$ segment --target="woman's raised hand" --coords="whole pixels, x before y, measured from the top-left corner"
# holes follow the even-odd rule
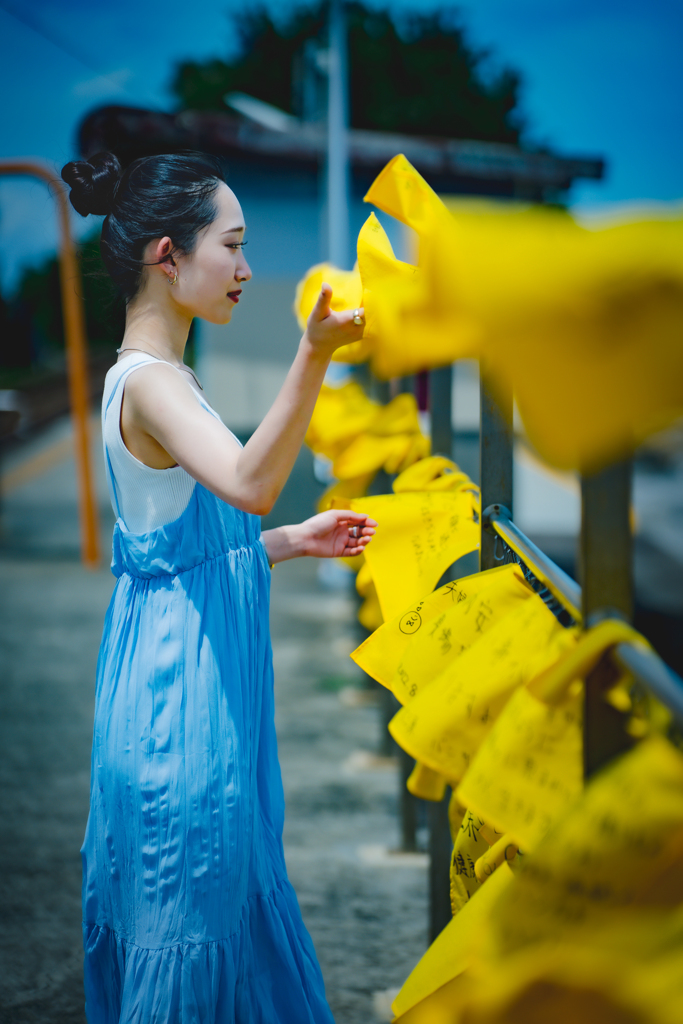
[[[308,319],[305,335],[314,349],[324,354],[328,355],[341,346],[362,339],[365,324],[358,325],[353,322],[355,312],[363,317],[364,309],[336,312],[329,308],[333,290],[329,284],[323,283],[316,303]]]

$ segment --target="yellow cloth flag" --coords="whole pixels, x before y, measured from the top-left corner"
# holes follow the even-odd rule
[[[352,490],[361,485],[364,490],[376,472],[383,466],[391,473],[404,470],[414,462],[429,455],[430,440],[421,433],[415,396],[401,393],[383,407],[369,399],[358,383],[352,381],[338,388],[323,385],[315,407],[306,437],[306,443],[317,454],[323,455],[333,460],[332,472],[339,481],[353,481]],[[332,507],[330,501],[335,497],[350,496],[347,488],[340,488],[334,494],[329,493],[324,496],[326,507]]]
[[[399,745],[417,760],[442,773],[453,783],[462,778],[478,748],[514,691],[553,664],[576,642],[575,631],[565,629],[535,593],[493,626],[392,719],[388,728]]]
[[[439,491],[451,491],[471,482],[467,474],[460,470],[456,463],[443,456],[436,455],[427,457],[412,465],[395,478],[392,485],[393,493],[430,490]]]
[[[368,430],[380,412],[381,406],[368,398],[360,385],[352,381],[340,387],[322,386],[311,419],[305,440],[313,452],[333,459],[359,435]]]
[[[428,455],[430,448],[430,440],[421,434],[415,397],[409,394],[399,394],[386,405],[378,408],[375,418],[369,423],[366,431],[355,438],[335,458],[332,469],[334,476],[341,480],[352,479],[377,470],[384,466],[387,472],[395,472]]]
[[[457,799],[502,832],[512,834],[526,853],[535,849],[548,830],[580,795],[583,787],[582,736],[581,732],[583,692],[579,683],[563,699],[552,705],[542,702],[524,686],[513,694],[480,747],[457,789]]]
[[[591,780],[580,799],[571,806],[528,858],[507,898],[499,905],[494,922],[494,946],[502,956],[530,944],[553,943],[568,926],[589,929],[614,919],[614,914],[632,906],[673,907],[683,902],[683,755],[660,736],[651,736],[607,766]]]
[[[370,354],[373,373],[382,379],[412,374],[430,367],[447,364],[456,358],[475,355],[476,331],[458,315],[452,315],[452,304],[447,304],[446,313],[435,305],[423,268],[396,259],[387,236],[375,215],[371,214],[359,234],[357,247],[358,265],[363,287],[363,303],[366,321],[362,343]],[[436,195],[432,193],[436,210],[443,216],[450,216]],[[384,209],[381,191],[371,200]],[[411,226],[419,225],[416,230],[424,229],[423,221],[416,221]]]
[[[442,219],[450,217],[447,207],[425,180],[409,162],[403,154],[398,154],[383,169],[374,181],[364,198],[365,202],[371,203],[416,231],[421,235],[429,233]]]
[[[317,501],[317,511],[322,512],[333,507],[333,503],[336,499],[340,499],[342,504],[346,503],[349,499],[363,496],[366,492],[375,475],[375,471],[373,470],[365,474],[338,481],[331,485]]]
[[[429,627],[416,633],[402,655],[391,682],[391,689],[402,704],[409,704],[436,678],[440,677],[463,653],[474,645],[498,622],[510,612],[534,596],[534,592],[525,580],[521,568],[515,564],[504,567],[506,571],[487,578],[488,582],[466,599],[455,602],[445,609],[430,623]]]
[[[329,283],[333,292],[330,308],[336,312],[351,310],[362,306],[362,284],[357,264],[352,271],[344,271],[329,263],[323,263],[312,266],[297,286],[294,304],[294,312],[301,330],[305,330],[308,318],[318,298],[323,282]],[[370,346],[364,338],[335,350],[332,357],[333,361],[355,364],[363,362],[368,358]]]
[[[434,802],[440,802],[444,797],[447,784],[447,780],[439,773],[435,772],[426,766],[417,762],[406,783],[406,789],[416,797]]]
[[[374,631],[382,625],[383,621],[383,617],[375,587],[372,583],[366,593],[364,601],[358,612],[358,619],[361,625],[370,632]]]
[[[378,337],[382,335],[388,324],[397,323],[392,317],[390,308],[382,302],[382,294],[386,288],[399,287],[410,288],[413,284],[417,270],[414,266],[396,258],[387,234],[374,213],[372,212],[361,228],[357,242],[358,270],[362,285],[363,306],[365,311],[365,323],[363,341],[374,347]],[[376,300],[382,304],[376,308]],[[376,311],[381,319],[376,320]]]
[[[407,979],[392,1005],[393,1010],[401,1024],[411,1024],[415,1021],[431,1021],[451,1024],[453,1017],[404,1016],[465,971],[473,961],[478,939],[485,930],[493,908],[513,879],[512,871],[504,864],[474,895],[458,914],[446,927],[432,944]],[[428,1012],[429,1008],[423,1005],[422,1012]]]
[[[513,389],[529,439],[546,461],[562,469],[596,470],[632,452],[636,445],[683,414],[683,217],[658,217],[589,230],[577,224],[566,212],[507,204],[452,204],[449,210],[403,157],[397,157],[382,171],[366,198],[419,233],[419,265],[401,279],[388,263],[380,274],[375,266],[358,263],[369,308],[373,310],[373,368],[379,376],[389,377],[447,363],[465,356],[479,356],[494,387],[507,394]]]
[[[646,437],[683,414],[683,219],[646,220],[593,230],[582,229],[568,217],[532,211],[517,218],[454,217],[435,238],[434,264],[443,274],[445,260],[457,308],[480,325],[482,358],[502,389],[513,389],[528,438],[545,460],[560,468],[591,472],[629,454]]]
[[[372,542],[365,550],[366,561],[375,584],[384,620],[393,619],[413,602],[432,590],[445,570],[460,557],[478,547],[480,535],[476,489],[462,488],[452,493],[422,492],[375,496],[353,500],[346,506],[338,499],[333,507],[349,507],[355,511],[361,511],[378,521],[378,529]]]
[[[475,864],[491,847],[480,833],[485,821],[468,808],[465,813],[455,836],[451,858],[450,877],[450,885],[451,907],[453,915],[458,914],[470,900],[481,885],[476,873]]]
[[[642,1024],[677,1024],[683,1016],[683,977],[679,968],[683,951],[683,755],[662,738],[654,735],[617,759],[591,779],[584,792],[541,841],[491,911],[486,940],[479,945],[480,956],[470,975],[469,989],[456,1005],[469,1024],[504,1024],[511,1020],[549,1020],[572,1024],[579,1009],[583,1020],[600,1024],[606,1020]]]
[[[377,436],[372,433],[366,433],[357,437],[334,459],[331,473],[339,480],[353,479],[370,473],[374,474],[388,462],[403,463],[412,447],[412,434],[398,434],[394,436]]]
[[[679,912],[627,911],[602,926],[565,932],[552,947],[536,946],[492,963],[478,964],[467,974],[469,986],[452,1001],[450,1021],[465,1020],[469,1024],[508,1024],[512,1022],[570,1024],[678,1024],[683,1018],[683,974],[680,969],[683,952],[683,913]]]
[[[505,565],[450,582],[428,595],[387,622],[370,637],[365,640],[350,656],[360,668],[387,688],[392,689],[394,679],[403,656],[410,645],[430,629],[435,620],[453,607],[472,599],[487,589],[492,582],[502,579],[516,590],[516,585],[510,583],[520,570],[514,565]]]

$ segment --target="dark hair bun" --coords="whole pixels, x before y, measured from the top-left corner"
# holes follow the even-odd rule
[[[65,165],[61,172],[62,179],[71,187],[70,200],[75,210],[84,217],[90,214],[101,215],[108,215],[112,209],[117,186],[121,175],[121,169],[117,156],[108,152],[101,152],[91,157],[86,161],[74,161]]]

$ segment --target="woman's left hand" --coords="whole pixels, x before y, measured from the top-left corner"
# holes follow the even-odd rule
[[[366,515],[348,510],[332,509],[314,516],[299,525],[303,550],[306,555],[320,558],[347,557],[361,554],[374,535],[377,523]]]

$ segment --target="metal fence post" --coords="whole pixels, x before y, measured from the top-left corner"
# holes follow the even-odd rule
[[[450,864],[452,848],[448,811],[450,792],[447,788],[446,796],[439,802],[428,802],[429,850],[430,861],[429,870],[430,903],[429,924],[429,942],[433,941],[452,918],[450,895]],[[451,365],[429,372],[429,400],[431,423],[432,452],[450,458],[452,454],[452,392],[453,370]]]
[[[583,622],[588,625],[601,615],[614,613],[630,621],[633,613],[632,539],[630,521],[632,462],[628,460],[614,465],[597,474],[581,477],[582,509],[580,553]],[[585,681],[584,728],[584,774],[587,779],[604,764],[632,744],[625,731],[623,715],[605,701],[604,693],[615,682],[615,669],[609,660],[603,659]]]
[[[415,761],[404,749],[398,746],[401,824],[401,851],[406,852],[417,852],[418,800],[407,788],[407,781],[415,766]]]
[[[429,876],[430,898],[429,927],[429,944],[433,942],[452,918],[450,895],[450,867],[452,848],[448,810],[451,790],[447,787],[443,800],[439,802],[429,802],[428,807],[429,841]]]
[[[452,389],[453,369],[450,365],[445,367],[434,370],[430,373],[429,389],[432,453],[452,457]]]
[[[513,514],[513,441],[512,418],[512,393],[502,396],[498,393],[494,400],[482,368],[481,379],[480,432],[480,465],[481,507],[482,511],[492,504],[504,505]],[[481,529],[480,571],[495,567],[495,535]]]
[[[30,160],[0,160],[0,175],[28,175],[43,180],[49,188],[57,206],[60,239],[58,257],[71,415],[74,433],[74,452],[77,471],[82,562],[89,568],[94,569],[99,565],[99,528],[90,439],[90,400],[88,380],[87,341],[85,330],[85,318],[79,268],[71,232],[69,206],[63,183],[49,168]]]

